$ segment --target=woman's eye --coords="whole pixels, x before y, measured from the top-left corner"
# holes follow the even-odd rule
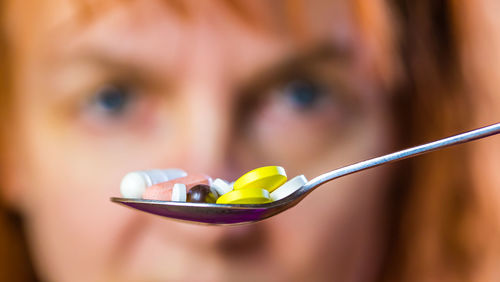
[[[325,92],[323,87],[316,83],[310,81],[304,80],[297,80],[289,82],[287,85],[285,85],[279,94],[282,95],[286,102],[290,104],[294,108],[298,110],[308,110],[313,109],[319,106],[324,97]]]
[[[133,134],[136,129],[143,128],[143,125],[151,121],[151,117],[157,114],[156,101],[152,95],[150,95],[141,87],[124,83],[122,84],[103,84],[96,90],[86,92],[84,99],[77,102],[78,109],[75,116],[76,122],[86,130],[95,133],[106,134],[129,133]]]
[[[100,113],[115,116],[120,115],[124,113],[131,102],[132,98],[131,91],[123,87],[116,86],[112,85],[107,85],[98,90],[90,102],[91,106]]]

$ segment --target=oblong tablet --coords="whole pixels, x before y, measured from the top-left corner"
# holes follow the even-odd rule
[[[261,167],[248,172],[235,181],[234,186],[234,190],[246,189],[251,188],[262,188],[268,190],[270,193],[287,181],[286,171],[280,166],[267,166],[265,167]]]
[[[173,190],[173,186],[166,188],[158,184],[147,188],[142,195],[142,199],[152,200],[165,201],[171,201],[172,199]]]
[[[269,195],[269,193],[266,189],[251,187],[247,188],[238,190],[234,190],[219,197],[216,202],[218,204],[263,204],[271,202]]]
[[[212,192],[216,192],[218,196],[221,196],[233,190],[233,188],[225,181],[219,178],[218,178],[213,181],[211,186]]]
[[[173,186],[172,190],[171,201],[173,201],[186,202],[187,196],[187,189],[185,184],[177,183]]]
[[[270,194],[270,198],[274,201],[276,201],[284,198],[290,195],[299,189],[307,183],[307,178],[303,175],[299,175],[291,179],[276,189]]]

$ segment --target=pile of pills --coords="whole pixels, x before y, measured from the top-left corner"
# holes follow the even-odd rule
[[[232,183],[219,178],[214,180],[206,174],[188,174],[184,171],[179,169],[155,170],[147,170],[130,172],[123,178],[120,187],[122,197],[127,198],[200,203],[235,204],[263,204],[282,199],[290,195],[302,187],[308,181],[303,174],[288,180],[284,169],[279,166],[267,166],[251,170]]]

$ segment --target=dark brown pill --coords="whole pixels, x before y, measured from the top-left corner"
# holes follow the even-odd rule
[[[210,190],[210,186],[204,184],[200,184],[193,187],[188,191],[187,196],[187,200],[188,202],[199,203],[214,203],[217,201],[216,200],[214,196],[211,192]]]

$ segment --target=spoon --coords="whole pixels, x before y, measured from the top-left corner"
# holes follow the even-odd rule
[[[280,200],[265,204],[251,205],[219,204],[164,201],[137,199],[120,198],[114,197],[110,200],[138,210],[165,217],[195,223],[218,225],[229,225],[249,223],[259,221],[276,215],[296,205],[310,193],[318,187],[334,179],[370,168],[408,158],[454,145],[468,142],[490,136],[500,133],[500,122],[492,125],[470,131],[425,144],[364,161],[340,168],[323,174],[311,180],[298,190],[292,194]]]

